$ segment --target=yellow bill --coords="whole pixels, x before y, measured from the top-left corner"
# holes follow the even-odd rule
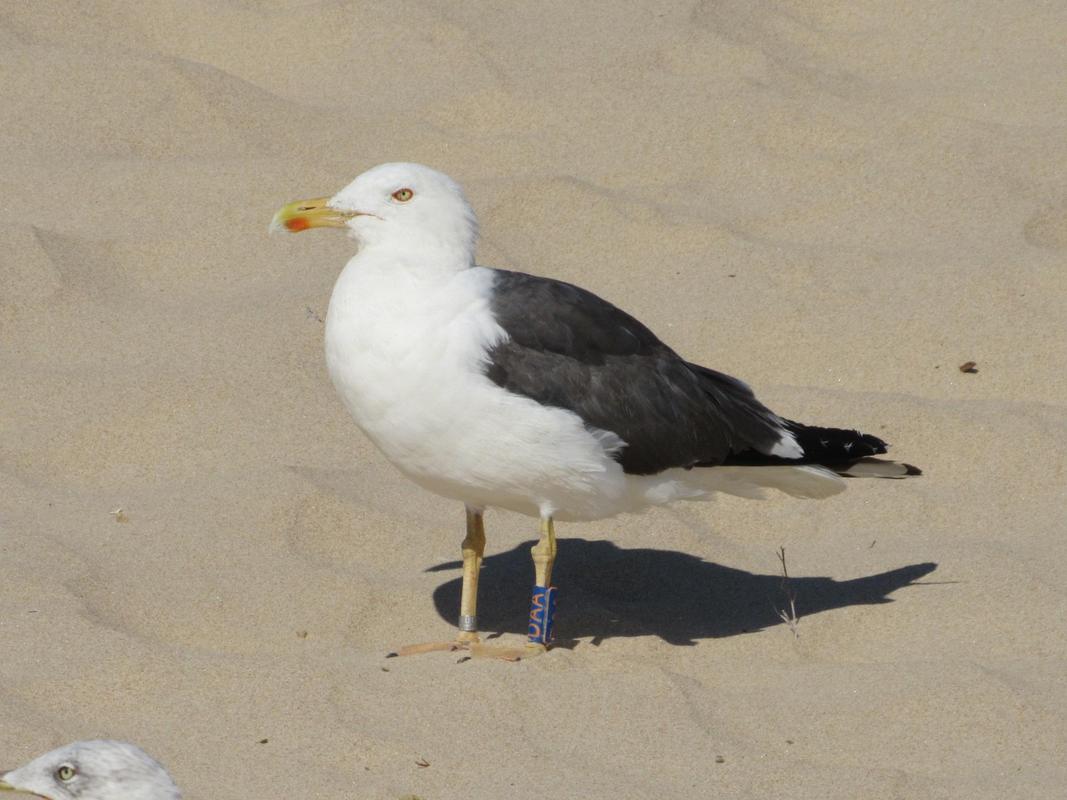
[[[41,800],[48,800],[48,799],[29,791],[17,788],[1,778],[0,779],[0,792],[9,792],[19,794],[27,797],[38,798]],[[4,770],[0,770],[0,775],[6,774]]]
[[[354,214],[339,211],[327,205],[329,198],[323,198],[295,201],[284,206],[274,216],[270,227],[270,231],[281,230],[296,233],[312,228],[321,227],[343,228]]]

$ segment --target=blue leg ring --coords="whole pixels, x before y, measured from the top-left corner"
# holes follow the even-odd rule
[[[556,587],[549,587],[535,586],[532,596],[528,630],[528,637],[530,642],[545,645],[549,644],[553,637],[554,613],[555,615],[557,591]]]

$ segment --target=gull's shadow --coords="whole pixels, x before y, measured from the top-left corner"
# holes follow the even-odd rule
[[[642,548],[625,550],[610,542],[570,538],[559,540],[552,584],[560,589],[555,632],[564,641],[592,636],[594,642],[617,636],[655,635],[672,644],[691,645],[700,639],[736,635],[783,623],[777,610],[789,608],[788,591],[794,596],[798,618],[845,606],[887,603],[891,592],[909,585],[936,569],[936,563],[915,564],[870,576],[843,581],[822,577],[790,577],[786,588],[780,574],[755,574],[705,561],[698,557],[673,551]],[[479,628],[486,632],[525,632],[533,574],[529,540],[507,552],[485,558],[479,585]],[[444,582],[434,593],[435,606],[442,617],[453,624],[458,616],[461,577]],[[460,568],[460,561],[433,566],[427,572]]]

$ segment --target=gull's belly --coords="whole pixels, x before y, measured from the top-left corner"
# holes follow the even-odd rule
[[[555,513],[584,517],[610,515],[612,498],[623,492],[624,474],[602,444],[603,438],[590,433],[575,414],[507,392],[484,376],[484,357],[498,329],[487,310],[476,303],[454,303],[458,310],[450,315],[435,313],[424,300],[420,315],[407,317],[402,325],[380,309],[394,304],[349,303],[339,308],[332,300],[326,328],[326,358],[331,378],[352,416],[375,445],[408,477],[431,491],[477,506],[498,506],[530,514]]]
[[[600,515],[587,506],[599,507],[607,498],[621,490],[621,469],[574,413],[545,407],[534,401],[507,393],[479,372],[464,370],[442,374],[441,362],[398,364],[375,356],[332,366],[331,373],[342,397],[357,423],[378,448],[408,477],[431,491],[477,506],[497,506],[527,513],[570,510],[579,516]]]

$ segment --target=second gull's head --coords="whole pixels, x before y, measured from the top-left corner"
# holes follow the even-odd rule
[[[5,773],[0,770],[0,797],[7,792],[55,800],[181,800],[181,794],[167,772],[160,764],[134,745],[119,741],[98,740],[73,743],[41,755],[23,766]]]

